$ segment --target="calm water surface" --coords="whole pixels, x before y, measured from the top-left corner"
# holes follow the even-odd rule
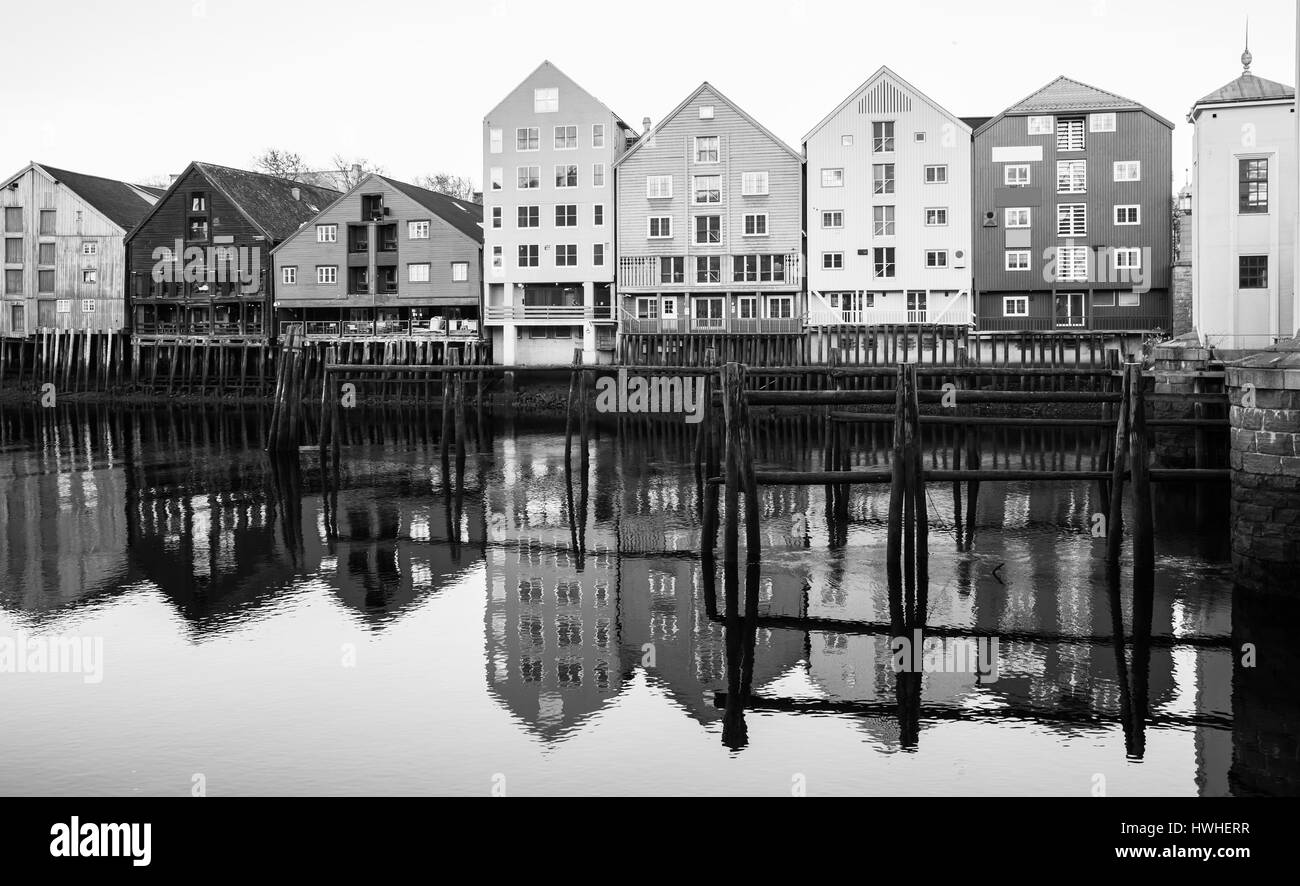
[[[1278,725],[1275,683],[1248,683],[1234,673],[1230,644],[1260,618],[1234,594],[1227,556],[1226,489],[1159,491],[1158,560],[1150,643],[1113,644],[1115,605],[1133,633],[1130,583],[1107,587],[1103,543],[1090,533],[1099,493],[1091,484],[986,484],[980,494],[974,550],[958,553],[951,487],[930,486],[931,578],[926,624],[955,643],[963,636],[1000,637],[996,682],[966,674],[926,674],[916,695],[891,668],[884,556],[888,489],[855,489],[847,530],[829,530],[824,488],[763,490],[764,553],[753,620],[728,607],[720,566],[701,563],[699,500],[688,437],[672,425],[600,434],[590,447],[588,498],[566,484],[562,429],[499,417],[473,431],[461,503],[445,491],[432,418],[354,420],[338,492],[325,494],[315,453],[293,466],[272,466],[258,446],[266,417],[241,410],[110,412],[81,407],[46,413],[11,408],[0,415],[0,637],[102,637],[103,683],[90,685],[76,674],[0,674],[0,794],[187,794],[200,773],[210,794],[486,794],[503,783],[508,794],[788,794],[800,784],[811,794],[1091,794],[1102,776],[1109,795],[1215,795],[1295,791],[1296,763],[1268,759]],[[1015,437],[985,441],[1000,466],[1091,467],[1096,440]],[[759,428],[762,461],[767,466],[819,468],[817,429],[792,422]],[[941,466],[947,450],[934,440],[930,457]]]

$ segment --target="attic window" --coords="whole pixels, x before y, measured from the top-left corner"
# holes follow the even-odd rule
[[[704,120],[711,120],[715,118],[715,106],[711,105],[704,105],[699,108],[699,119]]]
[[[559,106],[558,88],[539,88],[534,90],[534,107],[535,113],[553,113],[558,112]]]
[[[1112,133],[1116,131],[1117,125],[1117,118],[1115,113],[1090,114],[1090,131],[1094,133]]]
[[[205,193],[199,192],[191,193],[191,212],[207,212],[207,198]]]

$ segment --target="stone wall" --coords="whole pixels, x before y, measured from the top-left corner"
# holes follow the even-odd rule
[[[1186,395],[1221,392],[1224,388],[1221,380],[1204,378],[1203,374],[1209,371],[1213,356],[1209,350],[1201,347],[1195,336],[1187,336],[1182,339],[1158,345],[1153,352],[1154,393],[1158,395]],[[1161,468],[1225,467],[1227,460],[1222,431],[1208,430],[1200,432],[1203,445],[1201,463],[1197,462],[1198,436],[1196,429],[1184,428],[1154,429],[1153,438],[1154,466]],[[1185,420],[1200,417],[1223,418],[1221,407],[1199,406],[1193,401],[1156,400],[1150,414],[1153,420]]]
[[[1194,294],[1193,287],[1192,264],[1190,260],[1176,262],[1172,268],[1172,313],[1173,335],[1179,337],[1194,331],[1193,316],[1193,304]]]

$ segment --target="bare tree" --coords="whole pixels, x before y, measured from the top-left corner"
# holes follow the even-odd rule
[[[282,149],[270,148],[254,159],[255,168],[264,173],[288,180],[311,184],[316,184],[315,175],[298,153]]]
[[[418,176],[413,183],[420,187],[458,199],[466,201],[474,200],[475,190],[472,179],[445,172],[440,172],[432,175]]]
[[[169,188],[172,182],[172,176],[168,174],[153,174],[134,183],[138,186],[150,188],[156,188],[165,190]]]
[[[349,158],[336,154],[331,161],[332,167],[329,171],[329,175],[333,179],[335,188],[341,191],[347,191],[354,187],[367,176],[374,173],[383,175],[385,171],[384,167],[363,157]]]

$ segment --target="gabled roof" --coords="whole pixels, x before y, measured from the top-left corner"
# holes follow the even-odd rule
[[[306,184],[261,173],[193,160],[138,224],[143,225],[168,199],[192,170],[197,170],[234,205],[239,212],[272,242],[283,240],[341,196],[339,192],[332,189]],[[296,188],[300,196],[296,200],[292,194]]]
[[[883,66],[855,90],[803,138],[804,145],[827,125],[847,107],[879,80],[887,77],[899,84],[906,90],[955,122],[960,122],[967,125],[965,119],[957,117],[904,79],[887,66]]]
[[[31,163],[19,175],[32,168],[38,168],[55,181],[67,187],[88,204],[125,232],[130,232],[150,211],[153,202],[143,189],[125,182],[97,176],[73,172],[38,163]]]
[[[543,60],[543,62],[506,94],[506,96],[485,115],[485,120],[491,118],[498,108],[526,82],[544,70],[549,69],[583,92],[607,112],[611,114],[619,125],[627,129],[632,129],[623,120],[601,101],[548,60]]]
[[[803,156],[774,134],[709,83],[705,81],[660,122],[648,135],[644,135],[615,162],[615,167],[620,166],[649,142],[653,141],[660,131],[670,123],[702,93],[708,90],[717,99],[739,115],[752,126],[761,132],[802,164],[804,160]]]
[[[1293,87],[1257,76],[1246,70],[1241,76],[1217,90],[1202,98],[1194,104],[1191,116],[1196,116],[1196,109],[1204,105],[1237,103],[1286,101],[1295,99],[1296,91]]]
[[[981,126],[979,131],[986,129],[995,122],[1007,116],[1023,116],[1081,112],[1142,111],[1169,128],[1174,129],[1173,123],[1135,101],[1064,76],[1060,76],[1024,99],[1008,108]]]
[[[961,120],[974,131],[979,129],[984,125],[990,121],[993,117],[985,116],[978,116],[976,117],[962,117]]]
[[[481,204],[455,198],[411,184],[382,176],[376,176],[392,186],[480,244],[484,242],[483,219],[483,208]]]

